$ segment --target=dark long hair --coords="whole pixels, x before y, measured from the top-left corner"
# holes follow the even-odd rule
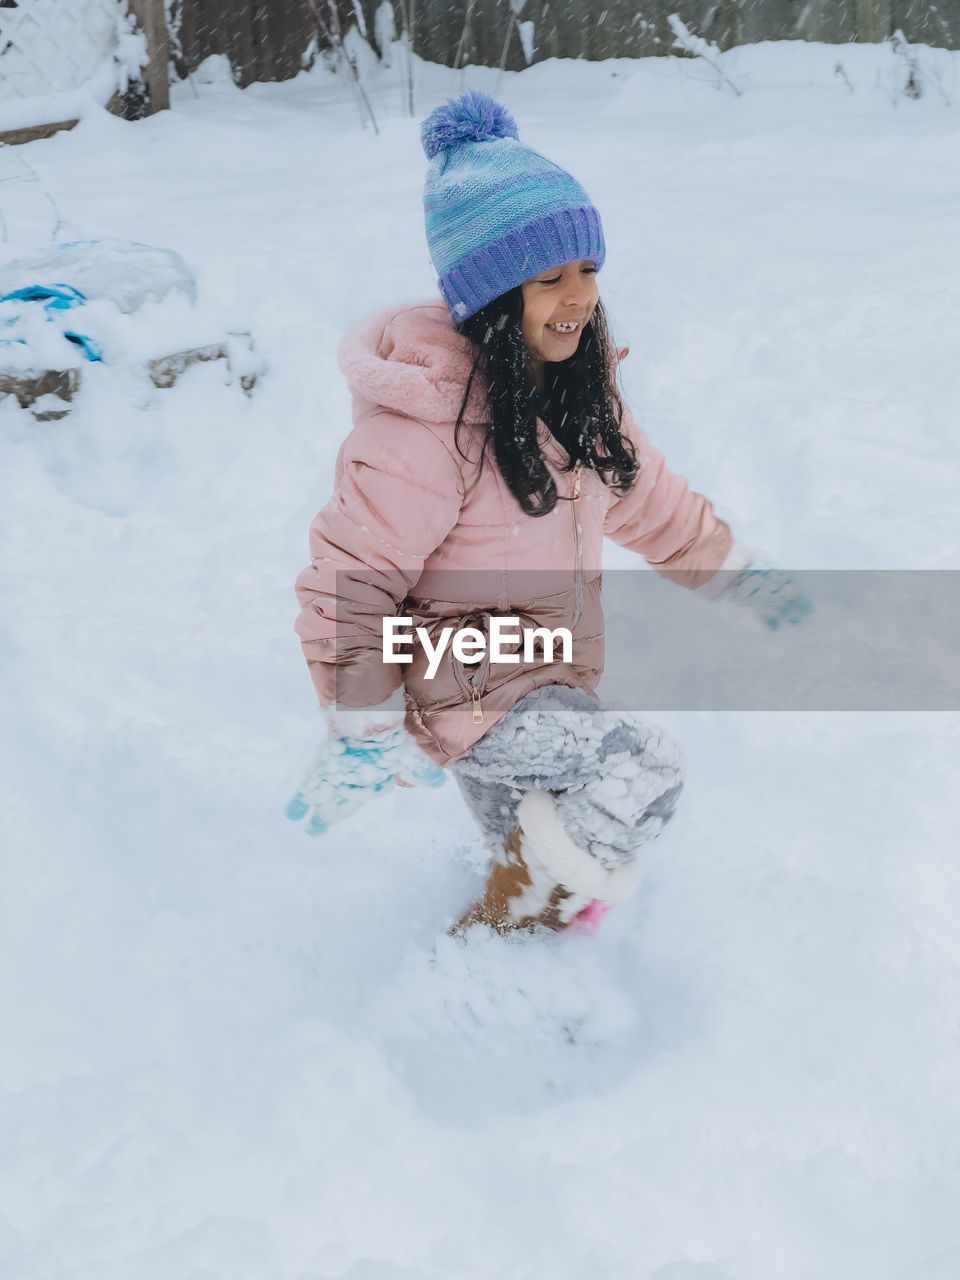
[[[538,402],[536,385],[529,371],[522,333],[523,298],[520,286],[497,298],[456,327],[477,349],[457,420],[455,437],[458,450],[467,457],[461,446],[461,430],[475,376],[479,373],[487,385],[486,436],[478,465],[482,468],[487,449],[491,449],[503,478],[525,513],[539,517],[553,511],[558,499],[556,485],[544,461],[537,435]],[[621,431],[623,408],[609,356],[611,346],[603,306],[598,300],[591,321],[585,328],[576,352],[565,361],[545,364],[544,392],[552,407],[550,427],[571,457],[565,470],[571,470],[579,463],[592,469],[618,494],[629,492],[640,469],[632,443]]]

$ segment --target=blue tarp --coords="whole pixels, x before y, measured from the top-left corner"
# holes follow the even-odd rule
[[[67,284],[33,285],[18,289],[0,296],[0,302],[20,302],[41,304],[51,323],[57,323],[61,318],[54,313],[74,309],[82,306],[87,299],[80,291]],[[102,349],[90,336],[72,329],[61,328],[64,337],[82,348],[89,361],[100,361],[104,358]],[[7,338],[0,336],[0,345],[9,345],[15,343],[26,345],[26,339],[17,337]],[[3,323],[6,328],[16,327],[18,317],[10,317]]]

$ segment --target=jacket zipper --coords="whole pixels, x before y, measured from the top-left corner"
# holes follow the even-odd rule
[[[576,555],[575,574],[575,607],[574,626],[579,622],[583,606],[583,587],[582,576],[583,570],[582,559],[583,555],[582,538],[583,534],[581,512],[581,481],[582,463],[578,462],[575,466],[573,473],[573,480],[572,505],[574,524]]]
[[[467,676],[464,665],[453,659],[453,668],[455,677],[464,693],[470,698],[473,724],[484,724],[484,716],[481,699],[489,669],[489,628],[486,624],[483,629],[488,638],[488,645],[481,662],[473,664],[475,669],[472,678]]]

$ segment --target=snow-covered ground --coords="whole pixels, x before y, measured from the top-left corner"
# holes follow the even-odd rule
[[[952,1280],[960,1274],[960,865],[957,854],[960,721],[956,715],[662,714],[685,746],[689,784],[679,817],[651,851],[645,891],[607,919],[598,937],[452,943],[443,930],[477,886],[482,853],[456,789],[395,795],[314,841],[282,817],[319,723],[295,636],[291,581],[306,559],[306,524],[325,499],[350,406],[334,355],[343,328],[371,309],[433,293],[418,199],[426,165],[393,66],[369,85],[381,132],[362,131],[351,92],[320,68],[288,85],[179,87],[173,112],[133,125],[102,114],[23,152],[60,209],[60,239],[112,235],[176,249],[196,269],[202,297],[230,329],[250,329],[271,369],[249,400],[217,364],[191,369],[174,390],[157,391],[131,367],[91,366],[72,417],[42,425],[7,400],[0,407],[3,878],[0,901],[0,1274],[7,1280]],[[917,102],[898,95],[903,69],[888,48],[786,45],[740,49],[725,61],[739,98],[696,61],[545,63],[499,83],[525,139],[575,172],[603,211],[610,256],[599,281],[618,336],[633,348],[623,372],[632,405],[673,466],[715,499],[743,537],[791,568],[960,568],[960,220],[960,58],[925,52],[926,94]],[[53,206],[24,182],[2,262],[48,240]],[[418,66],[418,117],[462,85],[460,74]],[[157,308],[157,346],[176,339],[172,318]],[[495,89],[495,71],[468,70],[466,87]]]

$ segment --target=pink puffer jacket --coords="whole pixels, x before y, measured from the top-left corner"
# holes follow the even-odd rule
[[[619,498],[589,469],[562,470],[568,456],[541,422],[541,445],[561,499],[549,515],[534,518],[523,513],[489,455],[479,469],[482,429],[462,431],[460,456],[453,430],[473,359],[473,347],[454,327],[444,303],[439,300],[386,310],[358,324],[342,339],[338,358],[353,395],[354,428],[339,451],[334,495],[311,525],[312,564],[299,575],[296,586],[301,609],[296,627],[322,704],[375,707],[403,683],[407,704],[406,726],[429,756],[442,764],[459,757],[525,694],[540,685],[559,683],[594,691],[603,667],[603,623],[600,596],[601,551],[604,534],[641,554],[655,569],[688,586],[698,586],[719,569],[731,547],[731,534],[707,501],[670,470],[626,410],[622,425],[635,444],[643,469],[629,494]],[[382,662],[382,618],[399,614],[428,629],[434,641],[442,626],[473,626],[487,634],[491,615],[518,616],[524,626],[570,627],[573,636],[572,661],[462,664],[448,647],[434,679],[426,679],[427,656],[417,644],[409,666]],[[481,421],[484,413],[484,390],[475,379],[467,421]]]

